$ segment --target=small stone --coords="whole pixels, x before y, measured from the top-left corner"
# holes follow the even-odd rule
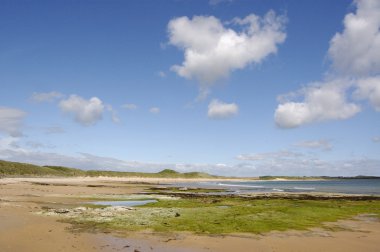
[[[68,209],[55,209],[54,212],[58,214],[63,214],[68,213],[71,211]]]
[[[131,207],[121,206],[116,206],[111,208],[113,209],[111,210],[116,211],[120,211],[120,212],[122,211],[126,211],[133,210],[135,209]]]
[[[78,207],[73,210],[76,212],[83,212],[87,210],[87,208],[85,207]]]
[[[111,212],[104,212],[99,215],[102,217],[112,217],[114,214]]]

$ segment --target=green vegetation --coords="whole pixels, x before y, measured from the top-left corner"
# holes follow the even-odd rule
[[[78,169],[59,166],[40,166],[24,163],[4,161],[0,159],[0,177],[5,176],[13,177],[20,176],[32,176],[36,177],[49,176],[70,177],[75,176],[82,176],[97,177],[101,176],[108,177],[131,177],[154,178],[202,178],[206,179],[231,178],[231,177],[216,176],[200,172],[192,172],[182,173],[169,169],[165,169],[157,173],[129,172],[125,172],[102,170],[87,170],[87,171]],[[296,180],[331,179],[379,179],[380,177],[368,176],[344,177],[313,177],[281,176],[260,176],[259,180],[287,179]],[[251,178],[243,178],[247,180]]]
[[[0,160],[0,176],[73,176],[80,170],[68,168],[65,168],[66,170],[56,167],[44,167],[30,164],[13,162],[4,161]]]
[[[86,172],[86,176],[98,176],[119,177],[134,177],[155,178],[219,178],[216,176],[210,175],[206,173],[194,172],[184,173],[180,173],[173,170],[167,169],[163,170],[163,171],[156,173],[131,172],[127,172],[105,171],[99,171],[91,170]]]
[[[188,178],[210,178],[217,177],[206,173],[198,172],[194,172],[180,173],[176,171],[169,169],[165,169],[158,173],[157,174],[157,175],[165,177],[169,177]]]
[[[380,217],[380,200],[367,201],[333,200],[303,200],[281,199],[261,199],[206,197],[193,198],[174,200],[160,200],[156,203],[152,203],[136,208],[132,211],[120,212],[104,218],[88,213],[69,218],[69,222],[73,223],[77,227],[90,229],[135,231],[147,229],[162,232],[188,231],[200,234],[257,233],[263,233],[275,230],[281,231],[290,229],[299,230],[304,230],[311,227],[322,226],[324,222],[332,222],[353,217],[359,214],[375,214]]]
[[[86,175],[86,171],[85,171],[78,169],[65,167],[59,166],[44,166],[45,168],[49,168],[53,170],[58,172],[64,176],[84,176]]]
[[[219,178],[216,176],[210,175],[206,173],[194,172],[184,173],[180,173],[173,170],[167,169],[157,173],[128,172],[106,171],[92,170],[86,171],[78,169],[59,166],[40,166],[24,163],[13,162],[5,161],[0,160],[0,176],[44,176],[58,176],[62,177],[83,176],[96,177],[100,176],[113,177],[133,177],[156,178]]]

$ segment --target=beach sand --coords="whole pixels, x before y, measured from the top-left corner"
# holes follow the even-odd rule
[[[362,216],[356,220],[346,220],[330,224],[336,227],[344,227],[343,231],[329,231],[317,228],[304,231],[273,232],[262,235],[254,235],[202,236],[185,233],[159,235],[147,232],[133,233],[93,233],[74,230],[70,224],[59,222],[58,217],[44,216],[36,214],[44,206],[55,205],[53,206],[76,204],[83,201],[75,197],[82,195],[125,194],[141,192],[148,185],[136,183],[140,182],[157,184],[184,181],[180,179],[168,179],[87,178],[2,178],[0,182],[0,251],[4,252],[43,251],[167,251],[181,251],[185,252],[196,251],[289,251],[346,251],[379,251],[380,245],[380,221],[367,216]]]

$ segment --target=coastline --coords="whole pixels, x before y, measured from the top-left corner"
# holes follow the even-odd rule
[[[220,251],[243,251],[250,247],[255,247],[259,251],[292,251],[296,250],[321,251],[376,251],[380,245],[378,238],[380,234],[380,222],[366,217],[362,219],[346,220],[332,224],[340,226],[334,231],[315,228],[304,231],[274,231],[264,234],[251,235],[247,234],[215,235],[200,235],[184,232],[176,232],[164,235],[148,231],[123,233],[98,231],[91,233],[87,230],[73,230],[71,224],[59,222],[59,217],[36,215],[44,206],[65,206],[75,205],[84,201],[77,196],[96,195],[113,195],[141,193],[146,188],[159,183],[184,181],[176,179],[100,178],[4,178],[0,179],[0,251],[121,251]],[[21,243],[20,237],[26,237]],[[206,181],[197,179],[192,181]],[[284,195],[280,193],[271,195]]]
[[[71,183],[94,182],[129,182],[134,183],[163,184],[168,183],[191,182],[208,182],[231,181],[241,182],[252,181],[257,181],[253,179],[231,178],[158,178],[136,177],[106,177],[100,176],[98,177],[6,177],[0,178],[0,183],[6,183],[29,182],[38,182],[61,183]]]

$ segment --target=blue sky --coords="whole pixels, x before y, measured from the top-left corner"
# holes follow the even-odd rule
[[[263,175],[380,175],[380,31],[380,3],[374,0],[338,1],[272,1],[214,0],[210,1],[168,0],[164,1],[3,1],[0,5],[0,159],[54,165],[64,165],[87,169],[103,169],[137,171],[158,171],[164,168],[171,168],[180,171],[202,171],[224,175],[254,176]]]

